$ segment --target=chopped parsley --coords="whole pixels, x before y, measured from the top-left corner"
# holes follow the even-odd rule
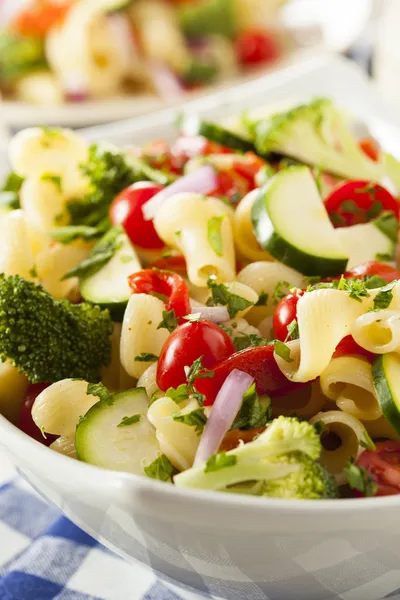
[[[106,233],[99,241],[92,250],[88,257],[65,274],[62,278],[63,280],[72,277],[87,277],[96,273],[106,264],[107,264],[119,249],[121,245],[119,238],[123,234],[123,230],[121,226],[115,226]]]
[[[239,351],[245,349],[249,347],[263,346],[270,345],[271,341],[264,338],[260,337],[255,334],[243,334],[238,332],[238,334],[232,340],[236,350]]]
[[[209,245],[216,254],[221,257],[223,256],[223,243],[221,231],[222,222],[226,215],[222,215],[220,216],[215,216],[209,219],[207,225],[207,237]]]
[[[355,278],[347,279],[342,275],[340,279],[325,283],[319,283],[314,286],[309,285],[306,291],[309,292],[320,289],[334,289],[347,292],[352,299],[361,302],[363,297],[369,297],[370,295],[368,289],[370,288],[366,284],[366,280]]]
[[[321,434],[324,428],[324,422],[321,420],[320,420],[315,423],[314,422],[314,427],[317,433],[320,434]]]
[[[170,398],[178,404],[183,401],[188,399],[189,397],[189,392],[187,384],[182,384],[177,387],[178,388],[174,388],[170,387],[165,393],[165,397],[166,396]]]
[[[62,180],[61,176],[49,173],[44,173],[41,177],[42,182],[43,181],[47,181],[52,183],[57,187],[60,192],[62,192]]]
[[[357,490],[363,494],[368,497],[374,496],[378,489],[378,485],[372,478],[368,472],[362,467],[356,465],[352,458],[348,463],[344,470],[350,488]]]
[[[211,298],[207,301],[207,305],[211,306],[220,305],[226,306],[231,319],[235,317],[237,313],[253,305],[253,303],[246,299],[230,292],[226,285],[216,283],[215,278],[209,278],[207,283],[208,287],[211,291]]]
[[[151,478],[156,479],[163,481],[170,481],[171,477],[175,470],[173,466],[167,457],[163,454],[162,454],[148,466],[144,468],[144,472],[147,476]]]
[[[254,306],[266,306],[268,302],[268,294],[263,290],[260,291],[259,297],[257,301]]]
[[[163,320],[158,324],[157,329],[161,329],[163,328],[167,329],[170,333],[174,331],[178,326],[179,325],[179,321],[177,317],[176,316],[175,312],[173,309],[169,311],[163,311],[162,316],[163,316]]]
[[[293,362],[293,360],[290,355],[290,348],[283,342],[279,340],[275,340],[274,343],[274,351],[278,356],[284,360],[289,363]]]
[[[136,414],[129,417],[127,416],[123,417],[121,421],[117,426],[118,427],[123,427],[132,425],[138,423],[141,419],[142,415],[140,414]]]
[[[86,392],[88,396],[89,395],[97,396],[100,400],[102,402],[110,406],[114,403],[114,394],[109,391],[104,385],[104,384],[100,382],[98,383],[88,383]]]
[[[289,282],[285,281],[279,281],[276,285],[276,286],[272,294],[272,301],[274,305],[277,305],[289,292],[292,286],[291,286]]]
[[[199,408],[194,410],[189,413],[183,414],[178,414],[173,416],[173,421],[181,423],[190,426],[194,427],[196,433],[202,433],[207,422],[207,418],[204,412],[204,408]]]
[[[294,340],[299,338],[299,332],[298,323],[296,319],[293,319],[289,324],[287,327],[287,334],[285,342],[286,341],[290,340],[288,339]]]
[[[133,256],[129,255],[122,255],[120,258],[120,262],[124,264],[125,264],[129,263],[133,261]]]
[[[192,313],[182,318],[190,322],[196,322],[200,321],[201,317],[201,313]]]
[[[187,377],[187,382],[188,386],[193,385],[195,379],[202,378],[211,378],[214,376],[214,372],[204,368],[202,364],[203,356],[201,356],[193,362],[191,366],[188,370],[186,375]]]
[[[392,281],[380,289],[377,295],[375,296],[373,304],[373,310],[377,311],[378,310],[383,310],[388,308],[393,298],[393,289],[396,285],[398,281]]]
[[[395,243],[397,242],[398,222],[393,212],[391,211],[384,211],[374,222],[375,226],[387,236],[391,240]]]
[[[365,286],[369,289],[374,289],[382,287],[386,285],[386,281],[381,277],[377,275],[373,275],[365,278]]]
[[[367,431],[364,431],[363,438],[365,439],[360,439],[360,444],[363,448],[367,450],[374,451],[376,450],[376,446]]]
[[[146,353],[144,352],[139,355],[137,355],[134,359],[134,361],[139,362],[154,362],[158,361],[158,356],[154,354],[150,353]]]
[[[375,201],[369,209],[367,210],[366,215],[368,220],[371,220],[379,216],[383,209],[383,204],[379,201]]]
[[[340,207],[343,212],[355,215],[362,215],[365,213],[359,207],[355,201],[351,200],[346,200],[341,203]]]
[[[68,244],[77,239],[81,239],[88,241],[95,239],[99,237],[105,233],[104,229],[96,227],[87,226],[83,225],[71,225],[69,226],[59,227],[49,231],[49,235],[54,239],[59,242],[63,244]]]
[[[363,193],[362,194],[366,193],[371,195],[371,196],[375,197],[377,190],[375,184],[371,183],[367,183],[366,185],[355,189],[355,193],[359,194]]]
[[[243,396],[243,400],[241,408],[232,425],[231,429],[244,429],[244,430],[264,427],[272,418],[272,408],[270,398],[267,396],[263,398],[264,402],[261,403],[254,384],[253,383]]]
[[[237,463],[237,457],[234,455],[229,455],[225,452],[221,452],[210,457],[207,461],[204,469],[204,473],[214,472],[233,466]]]
[[[34,265],[29,271],[29,275],[33,278],[37,278],[38,276],[38,274],[36,266]]]

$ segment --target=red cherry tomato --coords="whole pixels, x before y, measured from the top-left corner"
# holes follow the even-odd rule
[[[254,65],[267,62],[270,62],[277,59],[280,53],[277,43],[271,34],[260,31],[248,31],[239,35],[235,42],[237,58],[242,65]]]
[[[292,321],[296,319],[297,311],[297,304],[300,298],[305,294],[305,290],[297,289],[285,296],[277,305],[273,316],[273,326],[277,340],[284,341],[288,339],[288,327]]]
[[[366,350],[357,344],[351,335],[344,337],[341,341],[337,346],[333,355],[333,358],[336,358],[347,355],[359,355],[363,356],[372,362],[375,357],[374,354]]]
[[[164,247],[164,243],[159,237],[156,232],[152,221],[144,219],[142,208],[144,204],[164,188],[160,185],[150,182],[137,182],[122,191],[113,201],[110,208],[110,219],[113,225],[121,224],[125,230],[132,243],[142,248],[151,249],[159,249]]]
[[[21,408],[18,423],[18,427],[25,433],[37,441],[47,446],[57,439],[57,436],[47,434],[45,439],[41,431],[34,422],[31,413],[34,402],[39,394],[51,384],[40,383],[38,384],[30,384],[27,390],[24,402]]]
[[[378,485],[377,496],[384,496],[400,494],[400,442],[394,441],[376,442],[376,450],[365,450],[360,456],[357,461],[358,466],[364,468]]]
[[[397,219],[399,218],[399,206],[395,198],[385,188],[378,184],[371,183],[367,181],[347,181],[336,186],[324,201],[326,209],[334,226],[337,227],[346,227],[367,222],[378,216],[384,211],[392,211]]]
[[[380,149],[378,143],[372,138],[367,138],[360,140],[359,145],[361,149],[369,158],[375,162],[379,161]]]
[[[231,154],[235,151],[215,142],[213,142],[202,136],[197,136],[181,135],[170,148],[170,152],[173,157],[183,157],[186,161],[192,158],[200,156],[207,156],[211,154]]]
[[[389,283],[395,280],[400,279],[400,271],[389,265],[382,263],[378,261],[370,261],[355,267],[349,271],[345,272],[343,276],[347,279],[352,278],[357,278],[370,277],[375,275],[380,277],[385,280],[385,282]]]
[[[221,362],[217,365],[213,367],[214,374],[213,378],[207,379],[195,379],[195,385],[196,389],[207,397],[204,405],[212,405],[222,385],[227,377],[233,369],[238,369],[247,373],[254,377],[257,391],[259,395],[270,395],[273,397],[277,397],[285,395],[294,391],[306,384],[300,384],[289,381],[281,371],[276,363],[274,356],[274,349],[273,345],[259,347],[251,347],[233,354]]]
[[[172,273],[168,271],[160,271],[153,269],[146,269],[133,274],[128,277],[128,282],[132,293],[144,293],[148,294],[153,292],[167,296],[166,311],[174,310],[176,316],[181,318],[187,315],[191,312],[190,300],[188,286],[182,277],[176,273]]]
[[[159,358],[157,370],[157,386],[165,392],[169,387],[177,387],[186,381],[186,376],[184,370],[184,366],[191,366],[193,362],[202,356],[202,363],[205,368],[209,369],[235,352],[233,343],[229,336],[218,326],[205,320],[196,322],[188,322],[178,327],[169,337],[164,344]]]
[[[155,268],[161,270],[173,271],[177,273],[183,277],[187,276],[186,260],[185,260],[184,256],[178,255],[158,259],[150,265],[150,268]]]

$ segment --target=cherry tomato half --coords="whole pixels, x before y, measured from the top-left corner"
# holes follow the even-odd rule
[[[110,219],[113,225],[121,224],[125,230],[132,243],[142,248],[149,249],[159,249],[164,247],[164,243],[159,237],[156,232],[152,221],[144,219],[142,208],[144,204],[164,188],[160,185],[147,181],[135,183],[124,190],[114,199],[110,207]]]
[[[38,395],[51,384],[39,383],[37,384],[30,384],[27,390],[24,402],[21,408],[18,423],[19,429],[37,441],[47,446],[57,439],[57,436],[47,434],[45,439],[42,433],[33,420],[31,412],[32,411],[32,407]]]
[[[337,358],[342,356],[351,355],[360,355],[367,358],[371,363],[375,357],[374,354],[366,350],[357,344],[351,335],[348,335],[341,340],[337,346],[333,355],[333,358]]]
[[[378,261],[370,261],[355,267],[349,271],[344,273],[344,277],[347,279],[352,278],[356,278],[371,277],[375,275],[380,277],[385,280],[386,283],[389,283],[395,280],[400,279],[400,271],[389,265],[382,263]]]
[[[284,341],[288,339],[288,327],[292,321],[296,319],[297,311],[297,304],[300,298],[305,294],[305,290],[296,289],[284,297],[277,305],[273,317],[273,326],[277,340]]]
[[[133,294],[142,293],[149,294],[153,292],[167,296],[166,311],[174,310],[176,316],[181,318],[189,314],[191,310],[189,291],[187,284],[179,274],[168,271],[161,271],[154,269],[147,269],[134,273],[128,277],[128,284]]]
[[[380,215],[384,211],[392,211],[397,219],[399,218],[399,206],[396,200],[389,191],[380,185],[366,181],[347,181],[336,186],[324,201],[326,209],[334,226],[337,227],[345,227],[368,222]]]
[[[191,366],[193,362],[202,356],[202,363],[205,368],[211,369],[219,362],[225,359],[235,352],[233,343],[229,336],[219,327],[209,321],[188,322],[180,326],[172,332],[162,348],[157,367],[157,386],[165,392],[169,387],[177,387],[186,381],[186,376],[184,370],[184,366]]]
[[[161,270],[173,271],[173,272],[177,273],[183,277],[187,277],[187,272],[186,261],[183,255],[175,255],[173,256],[165,257],[160,258],[150,265],[150,268],[155,268]]]
[[[375,162],[379,161],[380,149],[379,144],[372,138],[365,138],[359,141],[359,145],[361,149],[369,158]]]
[[[272,61],[277,59],[280,53],[277,43],[272,35],[262,31],[249,31],[241,33],[236,40],[236,52],[239,62],[243,65],[254,65]]]
[[[384,496],[400,494],[400,442],[394,441],[376,442],[376,450],[364,450],[357,461],[357,465],[366,469],[371,477],[378,485],[377,496]]]
[[[207,397],[204,405],[212,405],[222,385],[227,377],[233,369],[238,369],[247,373],[254,377],[257,393],[260,395],[269,395],[273,397],[277,397],[285,395],[295,391],[306,384],[300,383],[294,383],[287,379],[280,370],[274,358],[274,345],[258,347],[250,347],[239,352],[236,352],[213,367],[214,374],[213,378],[195,379],[195,385],[196,389]]]

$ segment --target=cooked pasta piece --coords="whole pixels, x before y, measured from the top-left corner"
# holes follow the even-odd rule
[[[15,275],[17,274],[26,279],[34,279],[34,258],[32,252],[25,215],[22,210],[13,210],[2,218],[0,222],[0,273],[7,275]]]
[[[258,337],[261,337],[260,331],[256,328],[248,323],[245,319],[236,317],[222,324],[232,339],[239,338],[244,336],[255,335]]]
[[[19,132],[11,140],[9,150],[10,161],[13,169],[18,175],[27,178],[40,178],[44,175],[59,176],[63,192],[67,198],[80,193],[86,187],[85,180],[80,170],[79,165],[87,160],[88,154],[88,143],[80,136],[71,130],[67,129],[30,128]]]
[[[376,312],[369,312],[359,317],[354,324],[351,332],[356,342],[365,349],[375,354],[383,354],[400,350],[400,310],[381,310]]]
[[[348,292],[332,289],[320,289],[306,294],[299,299],[297,306],[297,317],[300,339],[289,343],[292,362],[288,362],[275,353],[275,357],[278,365],[282,372],[290,379],[297,382],[304,382],[312,380],[319,376],[328,366],[337,345],[351,330],[355,321],[368,307],[370,298],[364,298],[364,302],[359,302],[349,296]]]
[[[48,292],[58,299],[67,298],[74,295],[74,291],[78,290],[78,279],[74,277],[62,280],[63,275],[83,261],[88,255],[92,247],[91,243],[78,240],[67,245],[59,243],[55,243],[38,254],[35,259],[35,265],[36,273],[40,283],[44,288]]]
[[[15,83],[15,92],[17,97],[23,102],[34,104],[39,104],[43,106],[52,106],[63,103],[64,97],[63,91],[56,77],[50,72],[42,70],[29,73],[18,79]]]
[[[258,328],[262,336],[267,339],[273,339],[275,338],[275,334],[273,326],[273,317],[271,316],[267,316],[258,324]]]
[[[248,313],[247,318],[251,324],[257,326],[266,317],[272,315],[279,298],[275,293],[276,288],[280,284],[284,294],[288,292],[290,288],[295,287],[302,288],[306,285],[303,275],[281,263],[274,261],[258,261],[250,264],[240,271],[237,276],[237,280],[255,290],[257,294],[266,293],[267,297],[265,306],[257,306],[252,308]]]
[[[29,383],[27,378],[24,374],[19,373],[18,369],[8,362],[4,362],[0,361],[0,413],[15,424],[17,421],[21,406]]]
[[[349,356],[342,356],[331,360],[328,366],[322,373],[320,377],[321,388],[324,394],[331,400],[335,401],[339,409],[356,417],[361,420],[369,421],[378,419],[382,414],[376,395],[373,382],[371,365],[366,359]]]
[[[210,276],[214,274],[219,282],[232,281],[235,277],[235,257],[231,217],[232,213],[231,209],[221,200],[192,193],[180,193],[167,198],[158,210],[154,220],[156,231],[163,241],[170,246],[181,251],[185,257],[187,265],[188,278],[195,286],[206,287]]]
[[[232,282],[224,284],[230,293],[239,296],[252,303],[253,304],[244,309],[238,312],[235,317],[239,318],[243,317],[251,310],[253,305],[257,302],[259,297],[257,293],[249,286],[237,281]],[[209,293],[205,303],[212,298]]]
[[[146,353],[154,355],[158,357],[162,347],[170,333],[164,328],[156,329],[163,319],[164,303],[159,299],[150,295],[144,294],[133,294],[129,300],[125,313],[122,326],[120,355],[122,364],[128,374],[137,379],[141,377],[146,370],[151,364],[152,361],[144,361],[140,360],[142,354]]]
[[[311,385],[302,387],[297,391],[279,398],[272,399],[272,408],[274,416],[284,415],[285,416],[291,416],[295,415],[298,417],[307,419],[312,417],[317,413],[323,409],[327,402],[327,399],[322,392],[318,381],[311,384]]]
[[[130,65],[126,58],[126,53],[121,52],[118,36],[113,30],[111,24],[105,14],[104,5],[100,2],[78,2],[73,5],[64,21],[60,26],[52,28],[46,38],[46,57],[53,71],[57,76],[64,89],[72,94],[77,90],[82,90],[88,95],[96,97],[110,96],[117,93],[120,89],[124,76],[128,74]]]
[[[240,202],[236,208],[234,216],[234,225],[235,243],[239,252],[244,257],[256,261],[271,261],[273,260],[269,253],[262,249],[257,240],[254,233],[251,216],[252,207],[256,198],[257,198],[260,190],[256,189],[245,196]]]
[[[193,399],[188,402],[184,408],[176,403],[171,399],[166,396],[157,400],[150,405],[148,412],[148,418],[150,422],[156,429],[156,436],[159,442],[161,451],[179,471],[186,470],[192,466],[200,438],[200,432],[196,431],[196,427],[180,422],[174,421],[174,416],[182,416],[200,408],[197,401]]]
[[[86,394],[87,386],[87,382],[82,380],[64,379],[53,384],[41,392],[37,397],[32,408],[32,417],[37,426],[44,432],[56,435],[67,437],[75,433],[75,430],[81,416],[85,415],[88,410],[100,399],[95,396]]]
[[[65,436],[61,436],[54,441],[50,446],[51,449],[59,453],[72,458],[77,459],[77,456],[75,444],[75,431],[71,435]]]
[[[382,415],[379,419],[371,421],[366,421],[362,423],[373,440],[381,439],[400,440],[400,436],[391,425],[387,419]]]
[[[58,184],[57,179],[44,179],[40,177],[29,177],[23,184],[20,191],[20,202],[30,226],[35,229],[46,232],[58,225],[64,225],[68,223],[68,216],[65,209],[66,205],[66,201],[62,191],[62,184]]]
[[[191,58],[183,35],[179,26],[176,13],[171,6],[166,3],[159,0],[140,0],[132,4],[130,11],[139,33],[142,47],[146,56],[152,60],[163,63],[167,62],[171,67],[179,73],[183,74],[190,63]]]
[[[350,458],[357,458],[363,449],[359,442],[365,440],[366,431],[364,426],[355,416],[340,411],[332,410],[334,411],[320,412],[310,419],[311,425],[320,422],[323,426],[323,431],[321,438],[323,449],[321,455],[321,462],[336,478],[339,484],[345,483],[345,477],[343,471]]]
[[[121,363],[120,358],[120,344],[122,328],[121,323],[113,323],[113,332],[111,337],[112,349],[111,361],[109,365],[102,370],[102,383],[111,391],[116,392],[126,390],[135,387],[135,379],[128,375]]]
[[[150,402],[152,397],[159,389],[157,385],[156,379],[157,365],[158,363],[156,362],[146,369],[139,379],[137,383],[137,387],[141,387],[145,388],[148,397]]]

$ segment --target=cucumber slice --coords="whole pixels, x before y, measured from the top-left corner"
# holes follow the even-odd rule
[[[302,165],[288,168],[274,175],[261,191],[253,206],[252,219],[254,230],[259,243],[275,258],[292,268],[306,275],[330,276],[343,273],[346,268],[348,257],[339,240],[319,195],[318,190],[310,170]]]
[[[201,0],[196,2],[181,4],[178,13],[181,26],[184,32],[187,36],[197,38],[212,35],[222,35],[233,39],[238,32],[238,25],[236,17],[235,4],[232,0]]]
[[[148,398],[144,388],[138,388],[116,394],[113,398],[113,404],[109,405],[103,401],[96,403],[81,420],[76,430],[75,442],[78,458],[82,461],[104,468],[138,474],[144,474],[144,468],[153,462],[160,453],[159,445],[153,428],[147,418]],[[135,415],[141,415],[140,421],[133,424],[117,427],[125,417],[131,417]]]
[[[178,119],[177,124],[180,131],[186,135],[199,135],[204,137],[211,141],[218,143],[226,147],[243,152],[256,152],[256,148],[252,141],[218,125],[207,121],[204,121],[193,115],[181,115]]]
[[[102,268],[92,275],[87,276],[80,279],[80,292],[84,300],[101,306],[110,310],[110,313],[114,320],[121,321],[124,315],[125,309],[131,294],[127,279],[129,275],[141,269],[141,266],[135,251],[126,234],[122,233],[117,239],[118,249],[112,257]]]
[[[385,256],[385,260],[389,261],[394,258],[395,245],[392,240],[376,227],[374,221],[368,223],[335,229],[344,249],[349,256],[349,260],[347,265],[347,269],[351,269],[356,266],[371,260],[382,260],[379,255]]]
[[[380,404],[383,414],[399,435],[400,433],[400,356],[396,353],[389,353],[377,357],[373,363],[372,368],[373,381],[379,404]]]

